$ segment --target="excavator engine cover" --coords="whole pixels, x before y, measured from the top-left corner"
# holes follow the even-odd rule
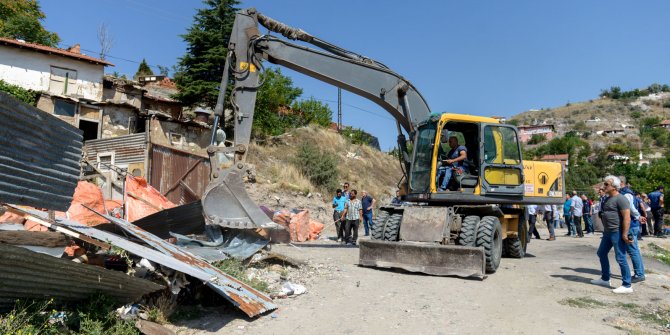
[[[454,245],[442,245],[434,243],[416,242],[393,242],[377,240],[360,240],[359,264],[363,266],[387,268],[397,268],[412,272],[419,272],[433,275],[444,276],[475,277],[484,278],[486,264],[484,251],[482,247],[470,247]]]

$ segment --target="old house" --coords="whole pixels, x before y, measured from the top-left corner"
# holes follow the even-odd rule
[[[123,177],[127,174],[145,177],[151,184],[175,203],[184,203],[199,199],[209,179],[209,164],[206,149],[211,137],[211,127],[208,123],[182,117],[182,105],[169,97],[177,90],[169,87],[169,79],[149,85],[136,81],[105,76],[104,81],[103,101],[99,104],[103,107],[102,120],[102,137],[84,142],[86,160],[95,173],[105,175],[99,182],[108,198],[121,199],[123,192]]]
[[[555,155],[545,155],[540,158],[540,161],[552,162],[556,162],[560,163],[563,168],[563,169],[566,173],[568,170],[567,165],[568,167],[569,161],[569,154],[557,154]]]
[[[670,119],[666,120],[663,120],[662,122],[654,126],[657,127],[664,128],[670,131]]]
[[[100,123],[101,113],[101,107],[97,104],[101,101],[103,94],[103,75],[105,66],[113,66],[113,64],[101,59],[82,54],[79,45],[66,49],[60,49],[8,38],[0,38],[0,79],[8,83],[36,91],[41,92],[37,105],[39,109],[52,114],[83,130],[85,139],[99,138],[102,128]]]
[[[519,138],[522,143],[527,143],[531,139],[533,135],[539,135],[544,136],[545,140],[550,140],[555,136],[554,126],[551,124],[542,124],[538,125],[523,125],[516,127],[519,131]]]

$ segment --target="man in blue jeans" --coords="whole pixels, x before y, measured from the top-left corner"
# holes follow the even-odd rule
[[[376,200],[366,193],[368,192],[364,190],[361,193],[362,196],[361,199],[363,214],[363,220],[364,226],[365,236],[369,236],[369,230],[372,229],[373,223],[372,219],[373,213],[373,209],[376,203]]]
[[[454,175],[455,174],[459,175],[468,172],[468,167],[466,163],[467,155],[467,148],[459,143],[457,136],[452,136],[448,138],[449,147],[452,149],[447,153],[446,157],[441,157],[441,166],[438,167],[437,176],[437,183],[443,177],[441,184],[439,185],[439,191],[444,191],[448,189],[449,183]]]
[[[619,294],[633,293],[631,283],[631,275],[626,258],[626,246],[633,242],[629,239],[630,215],[630,206],[628,200],[618,192],[621,187],[621,182],[619,178],[614,176],[608,176],[604,178],[604,189],[608,196],[607,200],[603,202],[602,217],[604,232],[597,253],[601,266],[601,278],[591,280],[592,284],[611,288],[611,275],[608,254],[613,247],[615,251],[615,258],[621,269],[622,285],[612,291]]]

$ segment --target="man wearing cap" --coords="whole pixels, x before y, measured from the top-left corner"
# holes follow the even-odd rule
[[[654,221],[654,228],[655,236],[661,238],[665,238],[663,230],[664,200],[664,186],[658,186],[654,192],[648,193],[649,203]]]

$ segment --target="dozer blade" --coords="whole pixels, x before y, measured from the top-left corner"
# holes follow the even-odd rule
[[[219,177],[211,182],[207,187],[202,198],[203,209],[206,223],[217,225],[224,227],[240,229],[255,229],[259,228],[268,229],[283,229],[283,227],[273,222],[259,207],[254,201],[250,199],[244,187],[242,176],[242,169],[232,167],[223,171]]]
[[[387,268],[398,268],[413,272],[419,272],[433,275],[444,276],[475,277],[485,278],[485,255],[482,247],[470,247],[451,245],[441,245],[429,243],[413,242],[392,242],[376,240],[360,240],[359,264],[365,266]]]

